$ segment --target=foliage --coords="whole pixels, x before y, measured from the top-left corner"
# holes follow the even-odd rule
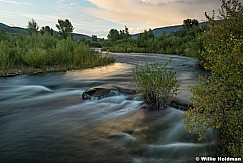
[[[27,25],[29,33],[29,34],[34,35],[32,34],[37,34],[39,27],[37,23],[33,18],[32,20],[28,22],[28,27]]]
[[[113,52],[140,52],[157,53],[174,54],[192,56],[201,59],[198,53],[201,51],[201,43],[198,38],[206,28],[204,26],[200,27],[198,25],[193,25],[189,28],[183,28],[176,32],[174,32],[169,35],[163,34],[160,36],[156,37],[151,29],[147,30],[140,34],[137,39],[133,39],[129,37],[121,37],[122,33],[115,29],[111,29],[108,35],[108,40],[103,41],[102,48],[103,50],[107,50]],[[193,20],[193,22],[198,22],[197,20]]]
[[[59,69],[63,70],[81,68],[86,68],[90,67],[106,65],[114,62],[114,57],[106,56],[99,54],[95,51],[91,50],[89,46],[83,43],[76,41],[69,36],[65,39],[59,39],[56,35],[52,35],[47,31],[42,34],[37,33],[34,35],[26,35],[20,34],[16,37],[12,37],[8,34],[0,30],[0,65],[1,75],[10,70],[16,71],[19,70],[24,70],[30,67],[34,71],[37,69],[41,69],[42,71],[46,71],[50,69]]]
[[[119,39],[119,31],[115,29],[111,29],[108,34],[107,38],[112,41],[115,41]]]
[[[123,39],[127,39],[130,38],[129,32],[127,27],[125,25],[125,29],[124,30],[120,30],[120,32],[116,29],[111,29],[108,34],[107,36],[108,40],[113,42],[119,40]]]
[[[200,77],[199,85],[192,89],[193,95],[192,99],[194,108],[189,109],[184,116],[185,118],[185,125],[191,132],[195,132],[199,134],[199,139],[203,139],[203,134],[211,127],[216,129],[219,131],[221,138],[220,143],[222,146],[221,154],[228,155],[234,157],[239,157],[243,155],[243,133],[242,129],[243,123],[243,82],[242,78],[243,74],[243,58],[242,54],[243,50],[243,28],[242,24],[243,20],[243,8],[241,3],[237,0],[227,0],[229,1],[222,0],[222,4],[220,14],[220,21],[214,21],[214,15],[210,18],[206,13],[206,17],[209,19],[210,29],[202,36],[203,44],[203,52],[201,55],[205,62],[205,68],[211,71],[212,75],[208,77]]]
[[[138,39],[148,40],[149,39],[153,39],[155,36],[152,30],[150,28],[147,32],[147,30],[144,30],[144,32],[139,34]]]
[[[74,29],[70,21],[67,19],[64,20],[58,19],[58,24],[56,24],[57,29],[58,27],[59,33],[63,38],[67,39],[68,36],[73,36],[71,35]]]
[[[99,39],[96,35],[92,35],[91,39],[86,39],[81,42],[83,42],[90,46],[91,47],[97,48],[101,48],[102,47],[101,43],[102,44],[103,39]]]
[[[125,29],[124,30],[120,30],[119,39],[127,39],[131,36],[129,34],[129,30],[125,25]]]
[[[48,26],[43,26],[42,28],[41,26],[40,32],[42,35],[46,33],[50,33],[48,34],[52,35],[54,34],[54,30]]]
[[[170,68],[168,67],[170,63],[171,62],[167,62],[164,64],[160,64],[158,63],[150,65],[146,64],[146,67],[140,67],[137,65],[133,72],[134,82],[135,87],[137,92],[145,103],[153,106],[154,107],[158,108],[162,107],[165,108],[169,105],[177,91],[179,86],[179,82],[176,79],[176,72]]]
[[[192,28],[194,26],[199,26],[199,24],[198,20],[192,19],[187,19],[183,21],[183,26],[186,28]]]
[[[93,42],[97,42],[98,40],[97,36],[96,35],[92,35],[91,39]]]

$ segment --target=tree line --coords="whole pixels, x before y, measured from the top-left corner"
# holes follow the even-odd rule
[[[124,30],[120,31],[115,29],[111,29],[107,37],[107,40],[103,41],[102,46],[103,50],[107,50],[113,52],[140,52],[155,53],[170,54],[174,54],[192,56],[198,56],[198,54],[201,49],[201,42],[197,39],[200,35],[208,27],[204,26],[199,26],[199,22],[194,19],[187,19],[183,21],[183,28],[180,30],[167,35],[164,32],[161,36],[156,37],[151,29],[146,30],[142,33],[140,33],[137,39],[133,39],[129,34],[127,26]]]
[[[97,53],[90,49],[89,45],[83,42],[77,41],[73,38],[73,33],[72,33],[74,29],[71,22],[68,19],[64,20],[59,19],[56,25],[59,31],[54,33],[54,30],[48,26],[45,26],[40,28],[37,22],[33,19],[28,22],[28,35],[24,34],[18,34],[17,37],[12,37],[11,35],[0,30],[0,75],[19,72],[24,73],[32,73],[38,71],[61,71],[70,69],[85,68],[97,66],[106,65],[114,62],[114,57],[101,55]]]
[[[61,37],[65,39],[69,38],[67,37],[72,37],[72,35],[74,28],[72,24],[68,19],[62,20],[63,19],[58,19],[58,24],[56,24],[56,26],[59,32],[58,32]],[[54,30],[49,26],[44,26],[40,28],[36,21],[33,18],[32,20],[28,22],[28,31],[30,35],[37,35],[39,31],[41,34],[42,35],[46,33],[47,33],[53,36],[54,32]]]

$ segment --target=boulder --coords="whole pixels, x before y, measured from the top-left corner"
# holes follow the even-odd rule
[[[82,93],[82,99],[92,99],[90,98],[95,97],[99,99],[105,97],[107,97],[112,90],[114,91],[118,91],[117,89],[112,87],[99,86],[97,87],[93,87],[86,90]]]
[[[93,97],[100,99],[108,96],[111,91],[116,91],[120,93],[127,94],[131,95],[136,93],[135,90],[131,90],[126,88],[116,86],[108,85],[103,85],[101,86],[93,87],[86,90],[82,93],[82,99],[91,99]]]

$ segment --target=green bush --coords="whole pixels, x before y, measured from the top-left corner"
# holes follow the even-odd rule
[[[71,37],[67,37],[66,39],[60,39],[47,33],[41,35],[38,33],[35,35],[28,35],[20,34],[16,37],[12,37],[3,31],[0,30],[0,70],[1,68],[0,76],[4,72],[11,72],[15,73],[15,69],[19,69],[24,71],[29,69],[34,72],[35,70],[40,69],[43,71],[47,71],[51,67],[53,71],[61,69],[64,70],[66,69],[87,68],[91,67],[107,65],[114,62],[114,57],[108,56],[104,56],[93,51],[86,44],[79,42],[75,40]]]
[[[166,62],[165,64],[161,64],[157,63],[151,65],[147,64],[146,65],[145,67],[141,67],[137,65],[133,72],[133,76],[134,80],[133,82],[136,88],[136,91],[144,102],[150,105],[154,107],[152,108],[161,108],[159,107],[165,108],[168,106],[176,94],[177,91],[179,87],[179,83],[176,79],[176,73],[173,69],[169,68],[169,66],[170,62]]]
[[[32,48],[34,49],[30,49],[24,56],[23,54],[23,59],[26,64],[27,62],[27,65],[32,67],[35,68],[41,68],[45,66],[46,64],[46,50],[38,48],[36,49]]]
[[[19,56],[18,56],[15,48],[12,48],[10,43],[6,41],[0,41],[0,68],[4,68],[3,69],[12,67],[16,64],[18,63]]]
[[[192,101],[194,106],[184,114],[185,124],[189,131],[194,132],[199,134],[199,139],[201,140],[208,128],[212,128],[217,129],[220,135],[220,153],[217,155],[222,155],[234,157],[241,157],[243,154],[243,134],[242,130],[243,122],[243,82],[242,78],[243,74],[242,68],[243,62],[243,36],[243,28],[242,24],[243,20],[243,5],[237,0],[230,0],[226,1],[222,1],[221,12],[221,20],[219,21],[214,20],[214,16],[212,17],[207,16],[211,28],[201,37],[204,51],[201,55],[204,60],[204,65],[206,69],[211,71],[211,76],[201,77],[199,81],[199,85],[192,89],[193,94]]]

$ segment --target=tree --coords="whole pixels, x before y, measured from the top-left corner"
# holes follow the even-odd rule
[[[53,35],[54,31],[53,29],[48,26],[43,26],[42,28],[41,26],[40,32],[43,36],[44,33],[50,33],[48,34]]]
[[[108,34],[107,38],[112,41],[115,41],[121,39],[126,39],[130,38],[129,30],[125,25],[125,29],[123,30],[118,31],[117,29],[111,29]]]
[[[144,30],[144,32],[139,35],[139,38],[142,39],[146,40],[151,39],[153,39],[155,36],[152,30],[150,29],[148,30]]]
[[[129,35],[129,31],[128,27],[125,26],[125,34],[128,35]]]
[[[218,130],[221,136],[220,143],[222,147],[220,151],[222,155],[228,155],[234,157],[239,157],[243,155],[243,134],[242,130],[243,122],[243,82],[242,78],[243,74],[243,36],[243,28],[242,24],[243,20],[243,8],[239,0],[221,0],[222,4],[220,14],[220,21],[216,21],[213,16],[211,17],[206,14],[210,28],[204,35],[202,38],[204,52],[201,54],[205,61],[205,68],[211,71],[211,76],[200,77],[199,85],[192,89],[193,95],[192,100],[193,104],[193,108],[189,109],[184,116],[185,120],[185,126],[192,132],[198,133],[200,137],[199,136],[200,141],[208,128],[214,128]]]
[[[194,19],[187,19],[183,21],[183,26],[186,28],[191,28],[195,26],[199,26],[199,24],[198,20]]]
[[[130,37],[129,30],[129,29],[125,26],[124,30],[120,30],[119,37],[119,39],[128,39]]]
[[[64,20],[58,19],[58,24],[56,24],[57,29],[58,27],[59,33],[62,37],[66,39],[68,36],[72,36],[72,31],[73,33],[74,28],[69,20],[67,19]]]
[[[91,39],[93,42],[97,42],[98,40],[97,36],[96,35],[92,35]]]
[[[137,43],[138,47],[149,48],[154,49],[155,44],[154,40],[155,36],[152,30],[150,29],[148,30],[144,30],[144,32],[139,34],[137,41]]]
[[[28,22],[28,26],[26,27],[28,27],[28,31],[30,35],[37,34],[39,27],[37,23],[33,18],[32,20]]]
[[[107,38],[112,41],[115,41],[119,39],[119,31],[115,29],[111,29],[108,34]]]

